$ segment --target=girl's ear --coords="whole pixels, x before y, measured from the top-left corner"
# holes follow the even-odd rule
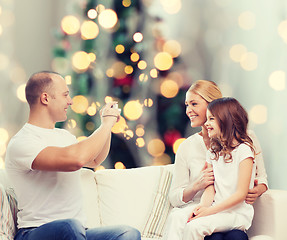
[[[44,92],[44,93],[41,94],[40,99],[41,103],[45,105],[47,105],[49,101],[49,95],[48,94]]]

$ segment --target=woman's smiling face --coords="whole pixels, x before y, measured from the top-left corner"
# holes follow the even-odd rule
[[[186,113],[189,118],[191,123],[191,127],[202,127],[206,121],[206,112],[208,104],[201,96],[193,92],[189,91],[186,94],[185,104],[186,106]]]

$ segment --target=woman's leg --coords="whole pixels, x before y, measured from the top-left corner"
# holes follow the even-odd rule
[[[236,229],[229,231],[224,233],[224,238],[222,239],[227,240],[248,240],[248,236],[244,231]]]
[[[168,217],[163,236],[163,240],[181,240],[182,238],[183,232],[185,227],[187,223],[187,221],[191,213],[195,206],[196,205],[191,204],[183,208],[173,208]]]
[[[109,227],[104,227],[94,228],[86,230],[86,239],[89,240],[136,240],[140,240],[141,238],[140,232],[134,228],[127,226],[107,226]]]
[[[85,234],[85,230],[81,223],[79,221],[72,219],[67,219],[63,220],[59,220],[48,223],[36,228],[20,229],[16,235],[14,239],[17,240],[73,240],[84,240],[86,239]]]

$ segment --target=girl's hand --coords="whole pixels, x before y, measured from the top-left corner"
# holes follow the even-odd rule
[[[207,163],[206,162],[202,170],[201,171],[199,176],[197,180],[195,181],[194,186],[199,190],[197,191],[205,189],[208,186],[214,184],[214,178],[213,169],[207,167]]]
[[[194,219],[196,219],[196,218],[209,215],[208,212],[209,207],[204,207],[206,206],[197,205],[199,206],[195,207],[190,216],[188,219],[187,223]]]

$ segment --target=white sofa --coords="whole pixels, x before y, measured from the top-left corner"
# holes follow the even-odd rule
[[[87,223],[88,227],[96,227],[109,225],[126,224],[134,227],[140,230],[143,240],[160,239],[163,231],[167,216],[171,208],[167,197],[172,177],[173,164],[164,166],[154,166],[120,170],[110,169],[94,172],[88,169],[81,169],[84,195],[84,206],[87,216]],[[255,209],[255,215],[252,227],[249,229],[248,234],[251,240],[286,240],[287,236],[285,232],[285,220],[287,217],[287,191],[281,190],[269,190],[258,199],[254,205]],[[3,170],[0,173],[0,181],[6,187],[10,187]]]

